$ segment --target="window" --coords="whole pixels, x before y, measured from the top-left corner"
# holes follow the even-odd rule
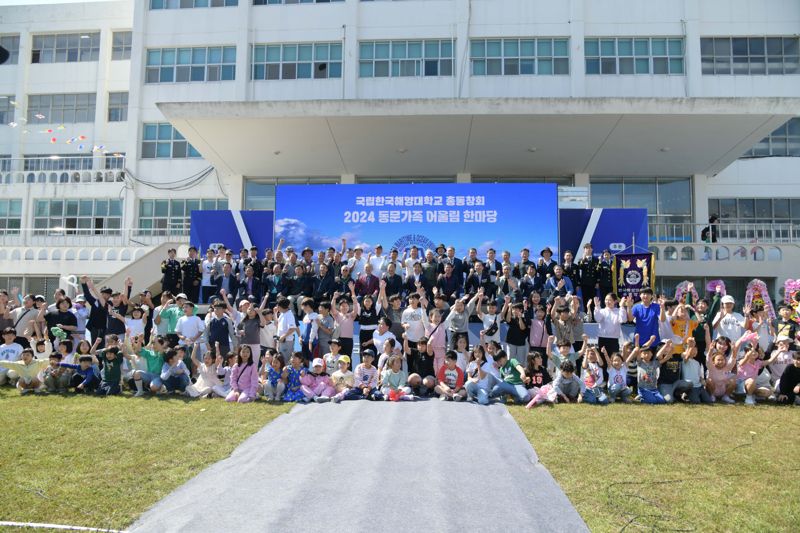
[[[301,4],[324,3],[342,2],[345,0],[253,0],[253,5],[263,5],[294,4]]]
[[[574,181],[573,176],[553,177],[521,177],[517,176],[507,177],[476,176],[472,176],[471,182],[474,183],[554,183],[560,186],[572,187]]]
[[[95,93],[70,93],[66,94],[56,94],[28,95],[27,120],[32,123],[44,121],[55,124],[77,123],[94,122],[96,97]]]
[[[255,45],[253,49],[252,80],[308,79],[341,78],[342,74],[342,43],[307,43],[298,44]]]
[[[109,92],[108,107],[108,122],[120,122],[127,121],[128,111],[128,92]]]
[[[701,51],[702,73],[710,75],[771,75],[794,74],[800,73],[800,37],[765,37],[725,37],[701,38]]]
[[[238,0],[150,0],[150,10],[176,9],[214,7],[230,7],[238,5]]]
[[[569,56],[568,39],[538,38],[540,39],[473,39],[470,43],[471,71],[473,76],[498,75],[569,75]]]
[[[145,83],[199,82],[210,81],[227,81],[235,79],[236,46],[217,46],[213,47],[147,49],[147,63]]]
[[[9,59],[3,64],[6,65],[18,64],[19,48],[19,35],[4,35],[0,37],[0,46],[4,47],[9,53]]]
[[[709,213],[718,215],[722,223],[753,223],[784,224],[789,223],[800,224],[800,198],[709,198],[708,203]]]
[[[158,158],[198,158],[202,156],[187,142],[183,136],[168,123],[143,123],[143,140],[142,145],[141,158],[145,159]]]
[[[584,40],[585,54],[586,74],[620,74],[624,75],[639,74],[684,74],[684,38],[590,38]]]
[[[775,130],[767,137],[763,139],[741,157],[743,158],[766,157],[800,157],[800,118],[793,118],[786,123]],[[2,100],[0,100],[0,105],[2,104]]]
[[[51,171],[74,170],[92,170],[93,157],[91,154],[67,155],[30,154],[24,156],[23,171]]]
[[[244,209],[249,210],[274,210],[276,203],[276,185],[281,184],[303,185],[324,184],[338,184],[340,181],[339,177],[303,177],[299,178],[271,178],[249,179],[245,180],[244,187]],[[389,182],[385,178],[384,183]]]
[[[5,172],[10,172],[12,165],[12,160],[10,154],[2,154],[0,157],[0,171]]]
[[[69,235],[78,234],[88,235],[111,234],[120,234],[122,215],[122,201],[115,198],[103,198],[105,199],[43,200],[36,200],[34,208],[34,234],[46,234],[55,231],[63,232]]]
[[[453,40],[445,40],[387,41],[363,41],[359,43],[359,76],[363,78],[380,77],[401,77],[414,76],[418,77],[445,76],[453,76]]]
[[[122,31],[120,32],[113,32],[112,60],[123,60],[130,59],[132,46],[132,31]]]
[[[139,200],[139,235],[189,235],[191,210],[228,210],[228,199],[222,199],[189,199],[171,200],[163,199]]]
[[[18,234],[21,227],[21,215],[22,199],[0,199],[0,234]]]
[[[78,32],[72,33],[37,35],[33,37],[31,63],[56,63],[97,61],[99,56],[100,32]]]
[[[590,199],[592,208],[648,208],[648,214],[650,241],[678,242],[683,241],[691,242],[693,238],[692,215],[692,187],[690,178],[606,178],[599,177],[590,179]]]
[[[116,152],[112,155],[108,156],[108,155],[104,157],[104,169],[108,170],[123,169],[125,166],[125,158],[126,154],[123,152]]]
[[[0,96],[0,125],[5,125],[13,121],[15,116],[14,107],[11,103],[14,97],[12,94],[7,96]]]

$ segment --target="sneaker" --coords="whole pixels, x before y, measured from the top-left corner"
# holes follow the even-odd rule
[[[756,405],[756,403],[755,399],[753,395],[747,394],[744,403],[747,405]]]
[[[64,394],[67,393],[67,389],[58,389],[58,393],[60,394]]]
[[[728,404],[735,404],[735,400],[732,399],[729,395],[725,394],[721,399],[723,403]]]
[[[775,394],[771,394],[768,398],[768,401],[772,402],[776,402],[777,400],[777,398]]]
[[[141,397],[146,396],[146,392],[144,391],[137,391],[134,395],[134,397]]]
[[[457,402],[460,402],[464,400],[464,397],[459,395],[455,395],[453,399]]]
[[[710,396],[710,403],[716,403],[717,399],[716,396],[712,396],[714,395]]]
[[[330,401],[331,399],[330,397],[324,396],[319,396],[315,398],[315,401],[318,403],[325,403]]]
[[[33,392],[33,389],[20,389],[20,395],[25,395]]]
[[[333,397],[332,400],[334,403],[338,403],[341,402],[342,398],[338,395],[337,395]]]
[[[444,395],[440,395],[439,398],[440,401],[447,401],[447,396],[443,394]]]

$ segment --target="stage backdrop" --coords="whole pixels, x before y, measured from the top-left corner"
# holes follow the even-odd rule
[[[557,249],[558,238],[557,188],[555,184],[386,184],[380,185],[278,185],[276,192],[275,237],[296,248],[308,246],[317,251],[331,246],[340,250],[342,237],[347,238],[348,247],[363,246],[366,252],[381,243],[386,254],[395,246],[400,252],[415,245],[423,249],[434,249],[438,243],[455,246],[458,258],[464,256],[470,246],[475,246],[482,258],[489,247],[496,249],[498,260],[503,250],[509,250],[515,260],[523,247],[529,248],[534,259],[545,245]]]
[[[561,251],[570,250],[579,258],[583,253],[582,245],[587,242],[592,243],[594,252],[597,256],[605,249],[609,249],[612,254],[622,251],[632,245],[632,235],[635,235],[637,246],[646,247],[648,242],[647,209],[597,208],[593,209],[559,209],[560,226],[559,231],[559,242]]]
[[[233,249],[234,255],[238,255],[240,248],[249,248],[254,245],[259,248],[259,257],[263,257],[264,250],[273,247],[273,229],[274,211],[201,210],[191,211],[190,243],[198,248],[201,257],[205,257],[205,251],[210,247],[216,248],[219,244],[223,244],[227,247]]]

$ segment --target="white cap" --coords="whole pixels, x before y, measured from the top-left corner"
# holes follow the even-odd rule
[[[731,303],[731,304],[735,303],[735,301],[733,297],[729,295],[725,295],[727,296],[722,297],[721,302],[723,304]]]

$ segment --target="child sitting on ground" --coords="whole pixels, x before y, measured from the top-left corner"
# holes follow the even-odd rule
[[[94,358],[90,355],[79,355],[79,364],[59,363],[60,366],[70,369],[75,371],[70,380],[70,387],[74,387],[76,393],[84,393],[88,394],[93,393],[99,384],[99,379],[96,374],[93,365]]]
[[[317,358],[312,361],[311,367],[311,371],[301,377],[301,389],[305,397],[305,402],[314,401],[318,403],[328,402],[335,393],[330,377],[324,370],[325,364],[321,358]]]
[[[336,392],[332,399],[336,403],[340,402],[344,397],[345,393],[350,389],[354,387],[354,374],[349,370],[350,358],[346,354],[338,357],[338,369],[331,375],[331,379]]]
[[[18,377],[16,386],[19,390],[21,395],[37,391],[43,386],[39,376],[40,372],[51,363],[46,359],[35,359],[33,349],[27,348],[21,351],[21,361],[0,361],[0,366],[6,369],[14,371]]]
[[[706,390],[705,386],[706,384],[703,378],[703,367],[696,359],[697,349],[695,338],[691,337],[686,340],[686,348],[682,355],[683,361],[681,365],[681,379],[691,384],[691,388],[687,393],[689,401],[693,404],[704,403],[712,403],[711,397]]]
[[[326,373],[331,375],[338,370],[338,360],[340,356],[341,342],[338,338],[334,338],[329,341],[329,351],[323,356],[326,366]]]
[[[253,353],[249,345],[243,343],[240,347],[236,365],[232,368],[230,381],[231,385],[231,389],[226,398],[226,402],[248,403],[257,399],[258,391],[258,365],[254,358]]]
[[[762,368],[771,364],[777,359],[777,353],[768,361],[763,361],[763,352],[758,342],[759,338],[757,333],[747,333],[742,338],[742,344],[749,344],[745,351],[745,355],[738,364],[737,377],[737,394],[745,394],[745,405],[756,405],[756,394],[758,391],[758,386],[756,382],[759,372]],[[763,391],[762,395],[769,395],[769,391]]]
[[[389,359],[386,369],[382,372],[381,379],[381,391],[386,401],[411,401],[415,400],[410,387],[407,386],[407,373],[402,368],[402,358],[397,355],[393,355]],[[388,339],[385,345],[389,345],[389,341],[394,339]]]
[[[786,368],[793,364],[793,358],[794,352],[791,350],[794,345],[792,339],[785,335],[777,337],[775,341],[775,349],[770,356],[775,359],[770,366],[770,372],[773,389],[776,393],[779,389],[779,382]]]
[[[604,386],[603,366],[603,362],[598,351],[597,346],[588,344],[588,336],[584,334],[581,351],[582,363],[582,374],[581,378],[584,384],[583,401],[590,404],[600,404],[604,405],[609,403],[609,399],[603,390]]]
[[[608,399],[611,404],[619,397],[625,403],[631,403],[630,396],[632,393],[631,389],[627,385],[627,370],[622,356],[619,352],[615,352],[610,358],[604,346],[602,351],[608,370]],[[627,343],[623,348],[623,354],[627,347],[628,351],[628,356],[633,349],[633,343]]]
[[[189,372],[183,361],[182,354],[178,350],[172,349],[167,349],[164,353],[164,362],[160,376],[161,381],[166,389],[167,393],[176,394],[185,393],[186,388],[190,383]]]
[[[500,350],[495,357],[495,363],[500,372],[500,380],[496,382],[492,387],[489,396],[490,398],[502,398],[508,395],[513,396],[516,403],[521,404],[527,403],[530,397],[528,392],[524,385],[525,376],[525,372],[524,368],[516,359],[508,357],[505,351]]]
[[[287,371],[285,369],[285,362],[283,356],[277,353],[275,349],[271,348],[267,348],[267,353],[265,363],[262,368],[263,395],[267,401],[280,401],[285,389]]]
[[[628,359],[628,363],[634,359],[637,363],[637,387],[641,401],[650,404],[662,404],[666,403],[662,395],[658,392],[657,383],[657,378],[661,357],[671,357],[672,347],[671,341],[667,341],[655,357],[650,345],[656,340],[655,335],[651,336],[649,340],[643,345],[639,347],[639,339],[638,334],[634,336],[634,349]]]
[[[575,374],[575,365],[570,361],[563,361],[560,366],[560,372],[552,384],[553,389],[557,398],[559,398],[566,403],[582,402],[582,394],[585,389],[584,384]],[[542,395],[541,391],[537,397]]]
[[[49,366],[45,368],[43,372],[44,383],[48,393],[57,393],[62,394],[66,392],[70,382],[71,374],[67,368],[60,366],[62,358],[62,354],[58,352],[49,355]]]
[[[553,371],[560,368],[561,364],[566,361],[570,362],[575,366],[579,356],[579,354],[573,351],[572,343],[567,338],[557,340],[556,336],[552,335],[548,337],[547,350],[546,352],[548,360],[549,368]],[[555,352],[551,349],[555,343],[557,349]]]
[[[455,351],[451,350],[446,353],[445,360],[445,365],[439,371],[437,378],[438,384],[435,390],[441,400],[461,401],[465,399],[466,395],[466,391],[464,388],[464,375],[461,369],[458,365],[458,356]]]
[[[374,401],[380,401],[384,399],[382,393],[377,389],[378,381],[378,377],[377,368],[371,364],[375,357],[375,352],[371,349],[364,349],[361,354],[362,363],[357,366],[354,375],[355,386],[345,393],[344,400],[359,400],[366,399]]]
[[[302,401],[305,396],[300,388],[302,387],[301,378],[306,374],[306,369],[302,366],[303,360],[302,352],[294,352],[291,357],[290,362],[290,366],[285,370],[286,380],[285,390],[283,397],[283,402],[297,402]]]
[[[217,386],[222,384],[217,374],[217,368],[222,364],[223,360],[222,355],[217,351],[207,350],[203,356],[203,360],[201,363],[198,358],[199,351],[199,347],[196,342],[191,355],[195,371],[198,376],[196,382],[190,385],[185,388],[187,396],[195,398],[199,397],[210,398],[213,396],[213,387]]]
[[[529,393],[532,397],[536,396],[542,387],[552,382],[552,377],[543,363],[543,357],[541,351],[531,351],[528,356],[527,361],[527,365],[525,369],[525,383]]]
[[[781,378],[779,386],[777,399],[780,404],[800,405],[800,352],[794,352],[793,357],[793,365],[785,369]]]

